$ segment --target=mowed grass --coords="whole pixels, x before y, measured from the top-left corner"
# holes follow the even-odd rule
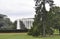
[[[0,39],[60,39],[60,36],[59,35],[55,35],[46,37],[35,37],[27,35],[27,33],[0,33]]]

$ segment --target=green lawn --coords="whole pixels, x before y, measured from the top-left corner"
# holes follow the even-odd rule
[[[34,37],[30,36],[25,33],[0,33],[0,39],[60,39],[60,36],[58,35],[47,37]]]

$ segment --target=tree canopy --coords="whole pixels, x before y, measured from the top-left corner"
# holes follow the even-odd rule
[[[31,35],[36,36],[43,35],[41,36],[46,36],[46,34],[51,35],[53,34],[53,30],[51,24],[52,26],[52,20],[54,13],[53,15],[52,10],[54,3],[53,5],[54,1],[52,0],[35,0],[36,4],[35,3],[36,8],[35,9],[36,11],[34,12],[36,12],[33,24],[33,26],[28,34]],[[48,12],[45,7],[45,4],[48,3],[50,7],[50,11]]]
[[[0,30],[9,30],[13,29],[13,27],[12,23],[9,18],[8,19],[6,15],[0,14]]]

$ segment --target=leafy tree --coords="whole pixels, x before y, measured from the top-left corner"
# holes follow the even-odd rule
[[[26,30],[28,28],[26,28],[24,23],[22,23],[24,22],[20,20],[19,23],[20,21],[20,29],[22,30]],[[17,27],[17,20],[12,24],[14,25],[14,29],[18,28]]]
[[[55,15],[54,16],[53,21],[52,21],[54,26],[53,27],[53,28],[58,29],[59,29],[59,35],[60,33],[60,7],[54,6],[56,7],[51,8],[54,10],[52,10]]]
[[[12,24],[14,25],[13,29],[16,29],[17,27],[17,20]]]
[[[35,7],[36,13],[34,20],[33,27],[28,34],[35,36],[37,36],[41,35],[46,36],[46,34],[51,34],[51,30],[52,32],[53,34],[53,32],[52,28],[48,26],[48,21],[47,20],[51,19],[51,16],[47,15],[50,13],[47,11],[46,12],[45,5],[47,2],[50,6],[50,10],[53,6],[53,0],[35,0],[36,4],[35,3],[36,9]],[[48,17],[49,17],[49,18],[48,19]]]
[[[20,20],[20,26],[21,30],[26,30],[28,28],[26,28],[24,23],[22,23],[24,22]]]
[[[0,15],[0,30],[7,30],[12,29],[13,25],[12,27],[12,23],[9,18],[6,17],[8,16],[1,14]]]

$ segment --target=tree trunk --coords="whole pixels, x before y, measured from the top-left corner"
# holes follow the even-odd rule
[[[45,26],[46,16],[45,17],[46,13],[45,10],[46,12],[45,7],[45,0],[43,0],[43,11],[42,9],[43,15],[43,19],[42,17],[43,21],[42,19],[43,25],[43,35],[45,38],[46,35],[45,30],[46,24]]]

